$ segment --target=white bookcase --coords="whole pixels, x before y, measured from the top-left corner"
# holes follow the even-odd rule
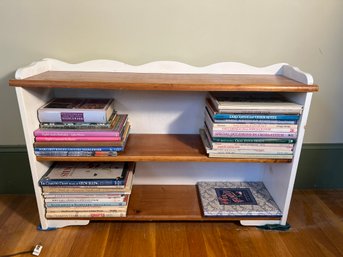
[[[15,87],[19,105],[42,229],[88,224],[89,219],[46,219],[43,199],[38,181],[54,161],[137,161],[137,166],[127,218],[106,218],[112,220],[185,220],[200,221],[223,220],[239,220],[242,225],[286,224],[294,184],[312,95],[319,87],[313,84],[312,76],[290,65],[282,63],[262,68],[258,68],[239,63],[225,62],[203,67],[194,67],[182,63],[165,61],[154,62],[138,66],[132,66],[120,62],[107,60],[97,60],[76,64],[71,64],[52,59],[44,59],[17,70],[15,78],[8,83]],[[203,127],[204,115],[205,97],[209,91],[281,92],[293,101],[303,105],[303,112],[299,121],[298,136],[294,151],[294,157],[292,161],[273,159],[237,159],[207,158],[198,134],[199,128]],[[132,127],[127,147],[123,153],[116,157],[36,157],[33,150],[34,137],[32,132],[38,128],[37,109],[53,97],[113,97],[116,102],[115,106],[119,113],[128,113]],[[201,180],[216,181],[220,180],[241,181],[263,181],[269,191],[283,213],[282,217],[277,219],[263,218],[256,219],[242,218],[225,218],[203,217],[195,184]]]

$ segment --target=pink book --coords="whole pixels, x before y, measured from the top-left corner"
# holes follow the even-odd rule
[[[120,136],[120,132],[118,131],[111,131],[87,130],[51,130],[53,129],[46,130],[38,129],[34,131],[34,136],[39,137],[116,137]]]
[[[86,141],[90,142],[95,141],[100,142],[100,141],[104,142],[117,141],[121,141],[121,137],[119,136],[113,136],[115,137],[109,136],[104,137],[100,136],[69,136],[65,137],[61,136],[39,136],[35,137],[35,139],[36,142],[61,142],[70,141],[74,142],[81,141]]]

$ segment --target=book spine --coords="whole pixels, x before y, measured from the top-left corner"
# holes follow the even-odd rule
[[[295,143],[296,140],[294,139],[287,139],[269,138],[234,138],[216,137],[212,137],[212,141],[215,142],[232,143],[230,142],[237,143],[284,143],[286,144],[291,143]]]
[[[38,152],[42,152],[55,151],[55,152],[62,151],[81,151],[79,152],[85,151],[89,151],[93,152],[100,151],[105,151],[109,152],[116,151],[122,151],[124,150],[123,147],[34,147],[34,150]]]
[[[71,156],[76,157],[88,157],[111,156],[116,156],[118,155],[117,151],[36,151],[34,152],[36,156],[41,156],[50,157],[48,156],[63,157]]]
[[[102,137],[98,136],[72,137],[70,136],[66,137],[44,136],[39,136],[35,137],[35,139],[36,142],[57,142],[70,141],[74,142],[83,141],[95,142],[93,141],[102,142],[117,141],[121,141],[121,137],[120,136],[116,137]]]
[[[292,144],[280,144],[258,143],[254,144],[250,143],[213,143],[212,141],[212,149],[242,149],[240,150],[246,149],[244,150],[251,149],[257,149],[255,148],[262,149],[268,149],[281,150],[288,151],[293,149],[294,145]]]
[[[240,154],[234,153],[230,154],[226,153],[209,153],[209,157],[220,158],[230,158],[249,159],[253,159],[251,158],[258,159],[292,159],[293,157],[293,155],[289,154]]]
[[[207,150],[207,153],[222,154],[264,154],[283,155],[292,155],[293,153],[293,151],[288,149],[286,150],[272,149],[263,149],[258,148],[254,149],[219,149]]]
[[[124,212],[79,212],[75,211],[77,212],[47,212],[46,214],[46,218],[101,218],[120,217],[125,217],[126,215],[126,211]]]
[[[125,197],[117,197],[115,198],[45,198],[45,202],[48,203],[72,203],[89,202],[123,202],[125,201]]]
[[[48,207],[52,208],[57,207],[87,207],[106,206],[125,206],[128,204],[125,202],[80,202],[78,203],[45,203],[45,206]]]
[[[265,132],[241,132],[221,131],[210,131],[212,137],[225,137],[244,138],[289,138],[293,139],[297,137],[297,133],[285,133]]]
[[[110,124],[112,123],[40,123],[39,126],[42,129],[68,129],[72,130],[85,129],[110,129],[112,125]]]
[[[116,131],[94,131],[74,130],[70,131],[62,130],[46,130],[38,129],[34,131],[34,136],[39,137],[118,137],[120,136],[120,132]]]
[[[297,131],[297,125],[289,125],[269,124],[219,124],[214,124],[213,126],[213,130],[218,131],[242,131],[267,132],[288,133],[296,133]]]
[[[253,120],[291,120],[295,121],[299,120],[300,115],[282,115],[284,114],[276,115],[270,115],[246,114],[238,114],[220,113],[216,113],[218,114],[214,114],[213,117],[215,119],[231,119],[248,120],[246,119]]]
[[[244,120],[234,119],[216,119],[215,118],[214,123],[219,124],[258,124],[291,124],[289,125],[297,124],[297,121],[295,120],[273,120],[252,120],[248,119]]]
[[[51,179],[41,179],[38,183],[42,186],[111,186],[109,185],[114,186],[124,185],[124,180],[122,179],[115,180],[111,179],[97,179],[79,180],[59,179],[49,180]]]

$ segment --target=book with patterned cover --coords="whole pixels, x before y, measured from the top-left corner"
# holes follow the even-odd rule
[[[245,217],[256,217],[260,216],[281,217],[282,213],[265,186],[262,182],[228,182],[224,181],[216,182],[210,182],[202,181],[197,183],[204,216],[222,216]]]

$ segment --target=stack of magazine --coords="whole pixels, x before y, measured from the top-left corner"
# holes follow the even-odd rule
[[[205,124],[204,128],[200,130],[200,135],[209,157],[234,158],[260,158],[289,159],[293,159],[293,149],[297,138],[298,128],[298,122],[303,106],[292,102],[282,96],[274,93],[268,93],[256,92],[252,93],[246,92],[221,92],[219,93],[211,93],[206,101],[205,116]]]
[[[36,156],[116,156],[118,152],[123,151],[129,134],[130,127],[127,114],[118,114],[114,108],[114,99],[108,99],[55,98],[54,98],[37,110],[40,128],[34,131],[35,140],[34,149]]]
[[[131,192],[134,170],[135,172],[135,162],[70,162],[58,162],[53,164],[45,175],[40,179],[39,184],[41,186],[45,203],[46,213],[46,218],[86,218],[109,217],[125,217]]]

